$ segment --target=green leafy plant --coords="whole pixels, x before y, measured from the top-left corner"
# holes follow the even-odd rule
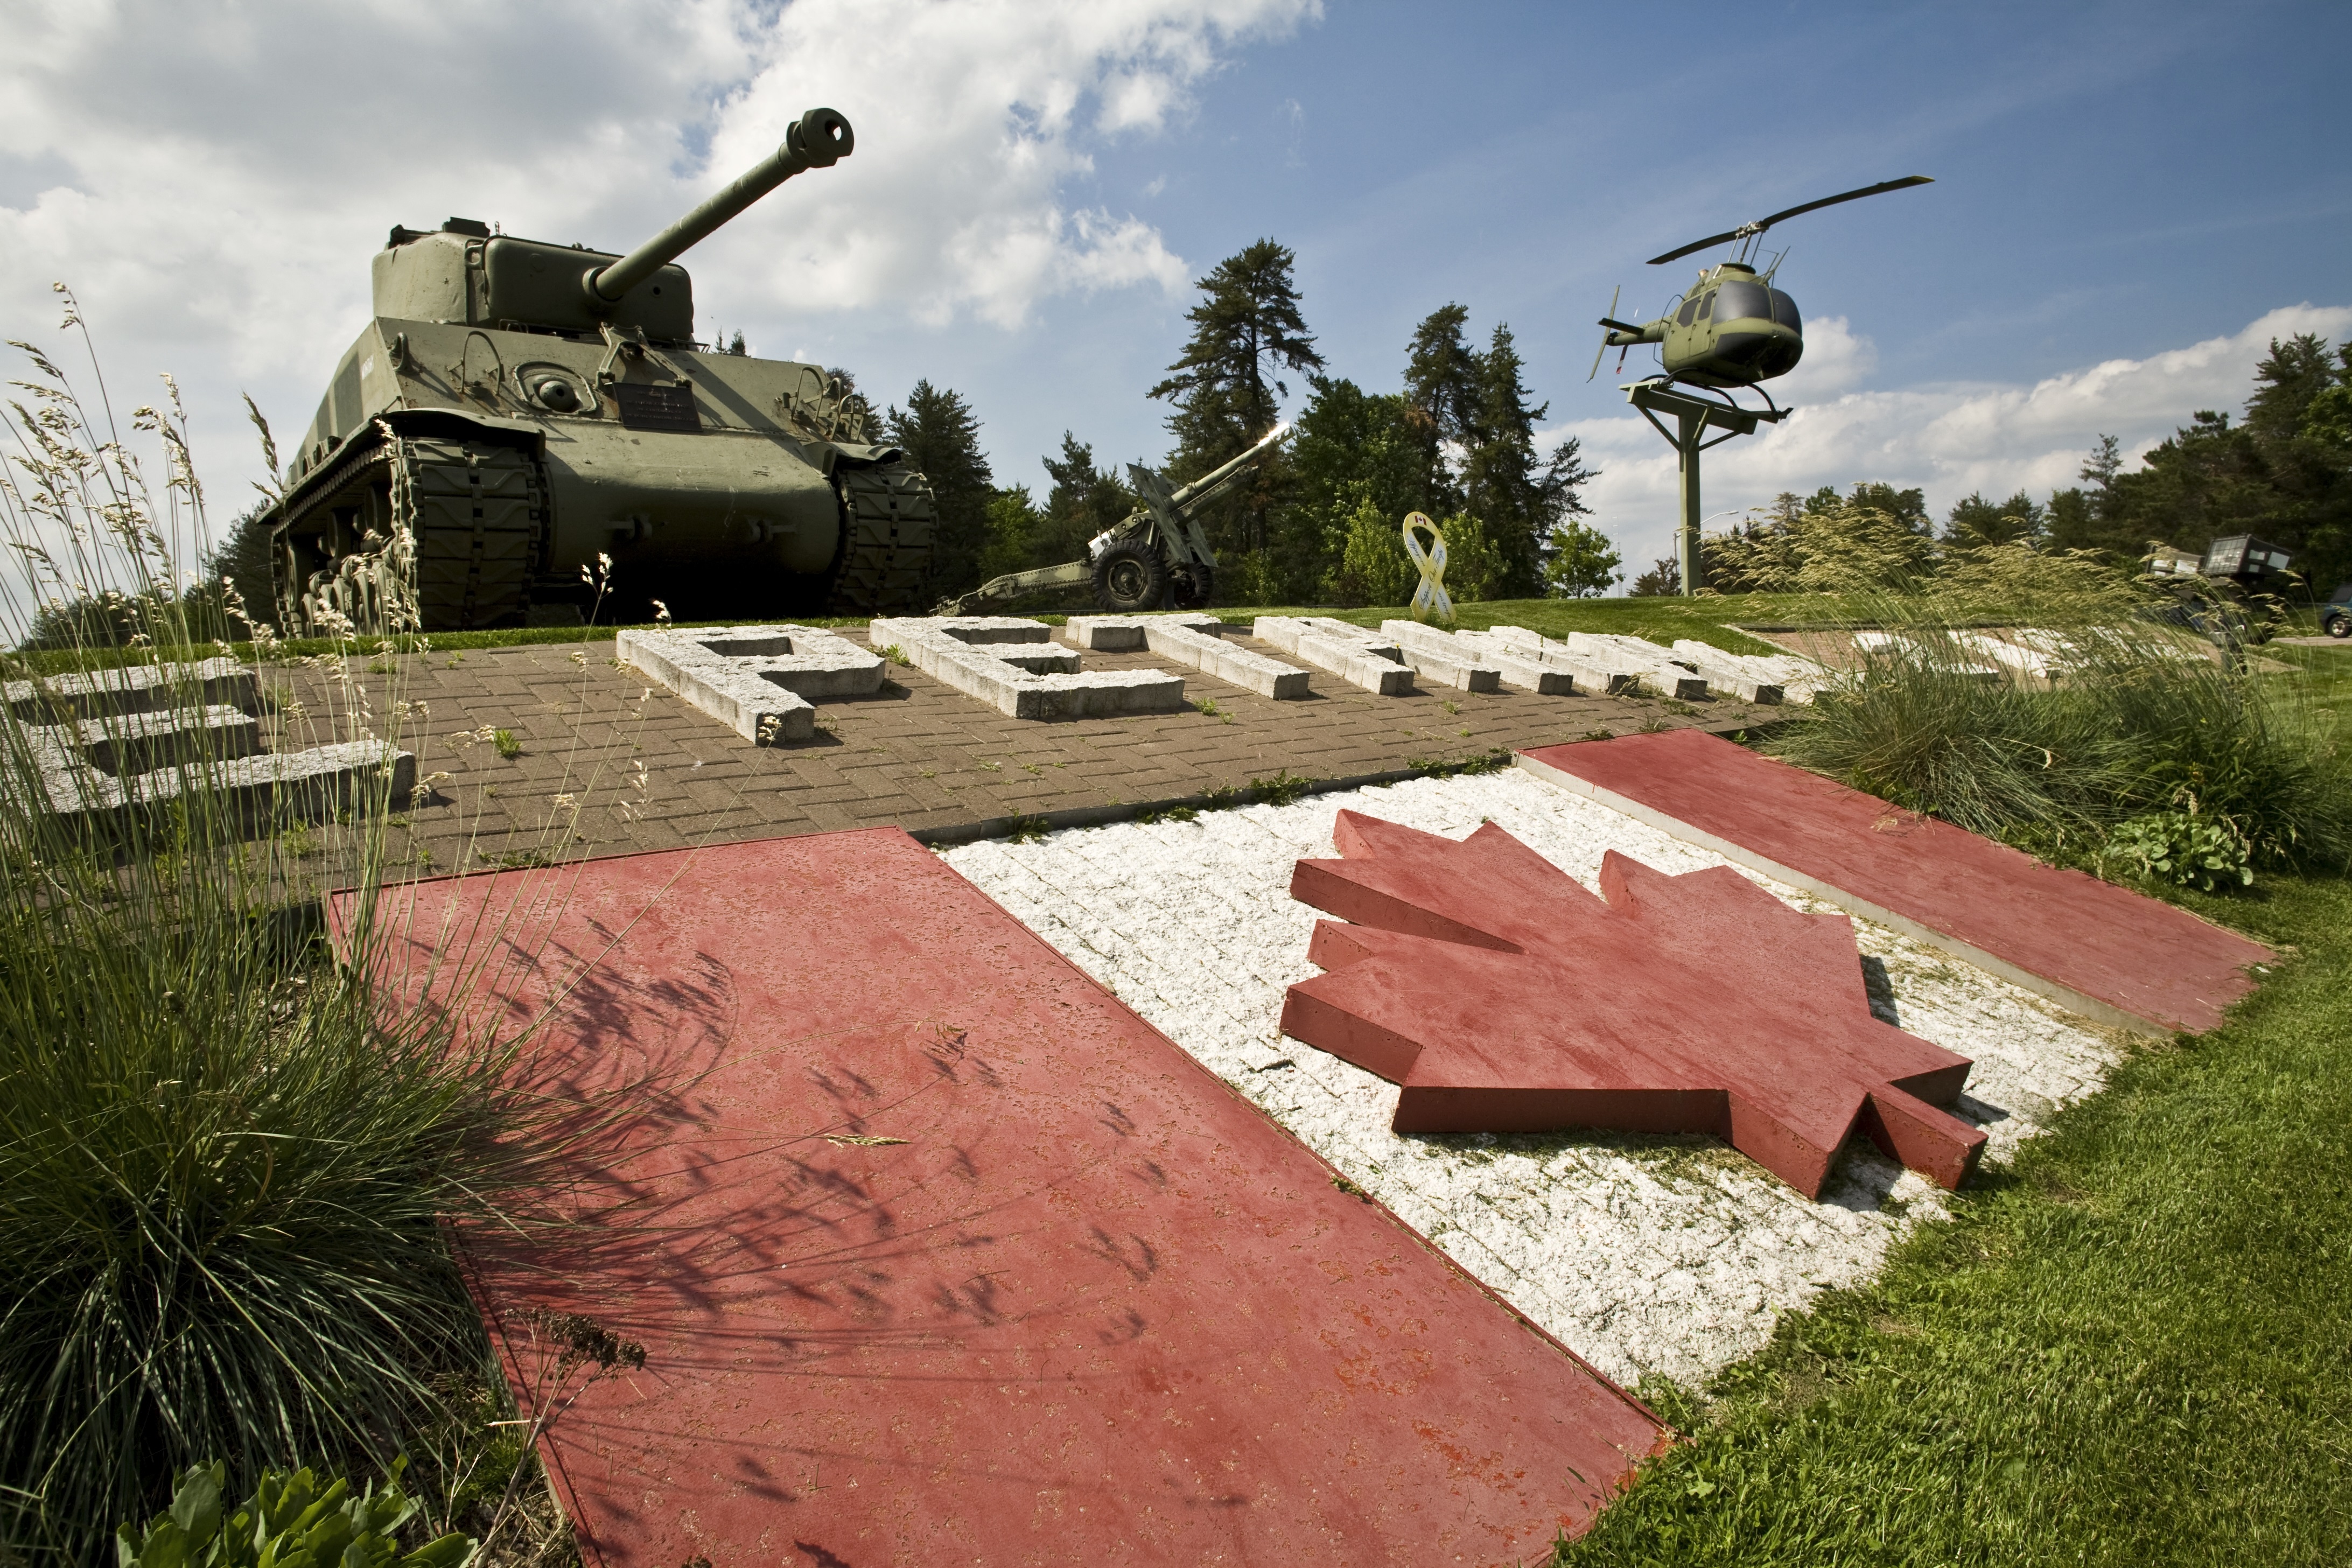
[[[2211,892],[2251,885],[2254,879],[2247,840],[2226,820],[2195,811],[2192,798],[2189,809],[2149,813],[2126,820],[2109,830],[2098,856],[2103,863],[2119,862],[2140,875]]]
[[[494,730],[492,739],[497,752],[503,759],[511,761],[522,754],[523,747],[519,738],[509,729],[499,728]]]
[[[456,1568],[471,1555],[476,1542],[453,1531],[404,1554],[396,1540],[397,1532],[421,1511],[422,1504],[401,1489],[405,1458],[395,1459],[384,1482],[354,1495],[345,1478],[323,1485],[310,1468],[264,1471],[252,1496],[231,1508],[225,1494],[226,1466],[219,1461],[191,1466],[181,1475],[170,1507],[140,1531],[126,1523],[117,1534],[120,1568]]]

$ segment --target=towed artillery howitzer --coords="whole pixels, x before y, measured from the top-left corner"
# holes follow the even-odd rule
[[[849,156],[855,138],[845,117],[821,108],[803,115],[773,154],[626,257],[497,234],[478,221],[452,218],[435,233],[395,227],[373,266],[373,320],[341,360],[271,511],[274,575],[280,624],[292,635],[345,619],[363,630],[448,629],[573,622],[595,599],[604,555],[633,610],[659,596],[685,614],[870,613],[916,609],[927,584],[933,510],[931,492],[897,447],[877,444],[866,402],[819,366],[706,350],[695,341],[691,279],[673,259],[793,175]]]
[[[1083,560],[1002,575],[960,596],[940,602],[934,615],[961,616],[991,600],[1012,600],[1028,593],[1059,587],[1092,586],[1097,604],[1106,610],[1119,615],[1159,608],[1203,609],[1213,603],[1216,561],[1199,522],[1200,511],[1249,475],[1291,428],[1279,424],[1249,448],[1200,479],[1172,488],[1162,476],[1138,464],[1129,464],[1129,479],[1143,503],[1120,522],[1092,538]]]

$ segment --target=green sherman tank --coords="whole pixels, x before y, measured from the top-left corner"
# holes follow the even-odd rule
[[[776,153],[675,225],[624,257],[498,234],[481,223],[454,218],[432,233],[396,227],[373,264],[373,320],[345,354],[292,463],[271,521],[279,625],[297,634],[347,619],[359,628],[441,630],[574,622],[594,601],[604,556],[611,562],[605,615],[644,620],[661,598],[680,616],[914,611],[925,604],[934,503],[923,479],[894,447],[877,444],[867,404],[820,366],[712,351],[695,342],[692,284],[676,257],[796,174],[830,166],[853,151],[852,129],[842,115],[820,108],[801,118]]]

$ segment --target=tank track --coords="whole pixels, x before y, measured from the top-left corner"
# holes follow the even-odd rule
[[[926,605],[935,510],[933,496],[919,472],[902,462],[837,469],[836,479],[844,510],[845,537],[828,605],[830,612],[844,615],[875,615],[910,610],[920,613]]]
[[[395,501],[404,489],[415,542],[415,584],[421,622],[427,630],[461,630],[524,624],[532,574],[541,555],[548,510],[536,461],[522,450],[488,444],[428,437],[400,440]]]
[[[455,630],[524,624],[528,612],[531,577],[544,552],[546,504],[537,462],[514,447],[440,437],[397,437],[353,458],[292,510],[288,527],[295,529],[311,513],[364,495],[378,482],[389,483],[392,516],[407,520],[409,539],[392,538],[372,552],[341,553],[299,585],[280,584],[280,614],[293,633],[316,632],[338,616],[368,635],[403,629]]]

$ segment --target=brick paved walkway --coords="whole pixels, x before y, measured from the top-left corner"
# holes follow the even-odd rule
[[[1774,720],[1780,710],[1726,700],[1696,704],[1425,689],[1410,697],[1379,698],[1318,673],[1312,699],[1277,702],[1185,668],[1187,699],[1212,700],[1216,710],[1045,722],[1011,720],[914,669],[894,666],[879,697],[822,702],[814,741],[757,748],[632,668],[616,667],[608,641],[355,660],[351,668],[378,715],[406,700],[425,706],[405,724],[403,744],[417,753],[420,778],[446,773],[426,803],[404,815],[406,856],[440,872],[541,852],[601,855],[892,824],[935,843],[1002,834],[1022,817],[1056,826],[1112,819],[1285,775],[1331,784],[1378,782],[1490,753],[1660,726],[1731,731]],[[325,679],[308,668],[267,674],[316,713],[324,710]],[[508,760],[488,742],[453,744],[452,736],[487,727],[510,731],[522,751]],[[1177,668],[1149,654],[1086,654],[1087,668]]]

